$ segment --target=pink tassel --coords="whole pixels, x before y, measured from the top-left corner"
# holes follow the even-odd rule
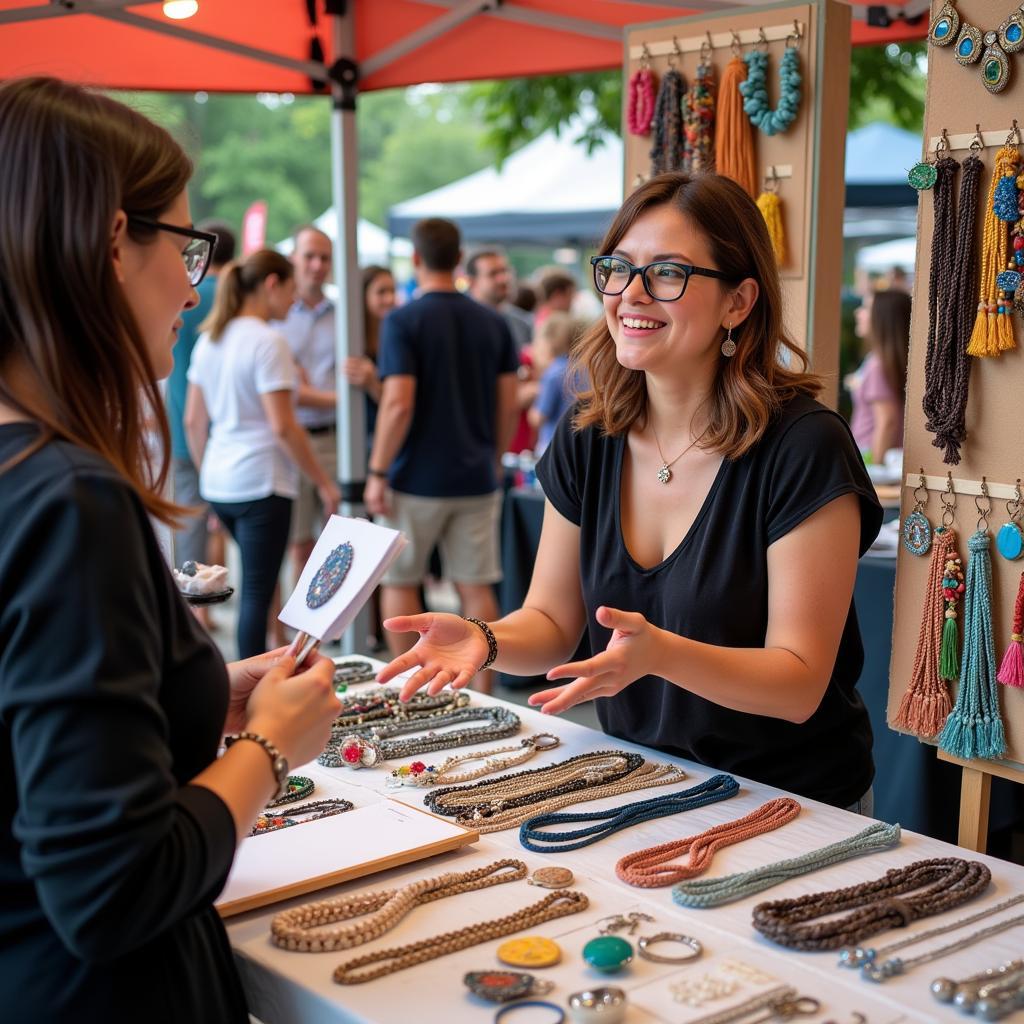
[[[1002,660],[997,676],[998,681],[1006,685],[1017,687],[1024,687],[1024,573],[1022,573],[1017,596],[1015,601],[1011,640]]]

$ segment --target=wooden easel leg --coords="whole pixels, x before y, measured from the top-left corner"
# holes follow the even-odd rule
[[[977,852],[985,852],[987,844],[991,778],[988,773],[964,766],[962,770],[962,777],[958,845]]]

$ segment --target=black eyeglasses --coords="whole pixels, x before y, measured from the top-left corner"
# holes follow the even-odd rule
[[[218,238],[216,234],[191,228],[187,228],[141,217],[129,216],[130,221],[142,226],[166,231],[192,239],[184,248],[182,255],[190,283],[194,287],[198,286],[207,274]]]
[[[699,275],[730,281],[729,275],[716,270],[703,268],[676,262],[660,261],[639,267],[622,258],[613,256],[593,256],[591,260],[595,285],[598,291],[607,295],[618,295],[623,293],[638,273],[647,294],[656,301],[675,301],[680,299],[685,292],[690,276]]]

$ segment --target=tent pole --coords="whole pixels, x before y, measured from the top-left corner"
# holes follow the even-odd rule
[[[334,279],[337,285],[336,321],[337,405],[337,477],[340,482],[343,500],[339,512],[346,516],[365,514],[361,502],[366,460],[365,407],[362,392],[345,382],[340,370],[349,355],[360,356],[364,353],[363,301],[358,264],[357,239],[358,199],[358,151],[356,117],[357,82],[354,63],[340,66],[355,55],[354,3],[350,1],[341,5],[345,13],[331,15],[334,67],[339,73],[332,77],[331,154],[332,193],[336,225],[333,253]],[[356,653],[369,634],[369,608],[367,604],[342,638],[342,650],[345,655]],[[347,87],[337,79],[347,73],[352,77]]]

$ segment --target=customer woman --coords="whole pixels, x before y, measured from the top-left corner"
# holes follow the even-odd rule
[[[364,314],[364,355],[360,357],[349,357],[344,364],[343,371],[349,383],[361,389],[365,394],[367,454],[371,448],[381,390],[381,383],[377,370],[377,358],[381,324],[384,318],[396,306],[396,287],[394,277],[388,268],[378,265],[368,265],[361,270]]]
[[[296,676],[291,658],[266,656],[227,666],[178,594],[149,521],[172,523],[184,512],[160,496],[168,466],[147,463],[144,416],[151,415],[168,451],[167,425],[156,382],[169,374],[180,313],[194,305],[215,237],[192,230],[185,188],[192,166],[169,135],[120,103],[51,79],[32,78],[0,85],[0,422],[0,1003],[3,1019],[34,1024],[130,1021],[248,1022],[245,1002],[223,926],[212,905],[227,877],[236,844],[279,787],[273,749],[295,766],[320,751],[338,708],[329,660],[320,659]],[[247,736],[216,757],[222,735],[241,731]]]
[[[238,656],[246,658],[266,649],[268,617],[288,541],[292,502],[298,492],[299,469],[315,484],[327,515],[333,514],[341,498],[337,487],[321,467],[294,412],[294,393],[298,380],[296,364],[284,336],[267,325],[270,319],[284,319],[294,300],[295,287],[292,264],[279,253],[264,248],[229,266],[220,275],[213,308],[191,358],[185,416],[186,434],[195,464],[200,466],[200,491],[239,546],[242,565],[242,590],[238,622]]]
[[[856,334],[866,342],[868,352],[860,367],[847,381],[852,397],[851,429],[859,448],[876,464],[882,463],[888,450],[902,447],[905,409],[906,381],[911,315],[911,296],[903,290],[895,288],[869,292],[855,314]]]
[[[571,682],[533,694],[530,702],[553,714],[595,697],[601,725],[612,735],[820,800],[867,811],[873,772],[869,719],[855,688],[863,657],[852,600],[857,558],[877,533],[882,515],[846,423],[814,400],[821,386],[782,327],[779,275],[763,220],[742,188],[715,174],[696,178],[674,173],[654,178],[627,197],[594,259],[594,276],[606,313],[574,349],[574,364],[591,384],[561,421],[538,469],[547,502],[533,580],[523,608],[482,629],[453,615],[428,614],[387,620],[388,629],[421,632],[418,644],[379,673],[382,682],[418,664],[402,692],[465,685],[489,655],[488,633],[493,633],[497,669]],[[586,627],[593,657],[565,665]]]

